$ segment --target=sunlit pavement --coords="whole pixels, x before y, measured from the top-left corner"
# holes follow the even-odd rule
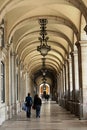
[[[44,100],[42,105],[41,112],[41,116],[40,118],[36,118],[35,111],[36,110],[32,110],[32,114],[31,118],[27,119],[26,117],[26,113],[23,111],[16,116],[10,120],[6,121],[1,125],[3,126],[0,126],[0,130],[87,130],[87,120],[80,120],[69,112],[62,108],[57,104],[55,103],[57,102],[50,101],[46,101]]]

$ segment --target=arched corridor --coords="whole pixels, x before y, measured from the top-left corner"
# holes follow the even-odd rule
[[[87,0],[0,0],[0,126],[5,121],[10,119],[17,115],[21,112],[21,107],[26,97],[27,93],[30,93],[33,99],[36,93],[43,99],[48,97],[58,105],[65,109],[81,120],[87,120]]]
[[[86,130],[87,128],[87,120],[80,120],[73,115],[68,111],[67,111],[54,102],[52,101],[47,101],[49,102],[45,102],[42,104],[41,117],[42,118],[36,118],[35,116],[35,112],[36,111],[32,110],[32,117],[28,119],[27,120],[25,112],[22,111],[22,112],[15,116],[10,120],[9,120],[4,123],[3,124],[0,128],[0,130],[13,130],[11,129],[16,130],[79,130],[77,129],[82,130]]]

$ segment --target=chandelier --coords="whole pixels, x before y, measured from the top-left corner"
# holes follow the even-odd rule
[[[40,30],[41,28],[40,33],[40,37],[38,38],[40,42],[40,46],[37,46],[37,51],[39,51],[40,52],[42,56],[46,56],[48,53],[49,50],[50,52],[51,48],[51,47],[47,45],[47,42],[49,38],[48,36],[47,38],[47,34],[46,25],[48,23],[47,19],[39,19],[39,24],[41,25]]]
[[[46,80],[47,80],[44,75],[42,79],[43,83],[42,81],[44,90],[46,89]]]
[[[45,62],[46,58],[44,56],[42,59],[42,69],[41,70],[43,79],[42,77],[42,79],[43,86],[45,89],[46,85],[46,79],[47,81],[46,77],[47,69],[45,67]]]
[[[42,67],[41,71],[43,76],[45,76],[47,71],[46,67],[45,66],[45,62],[46,58],[44,56],[42,59]]]

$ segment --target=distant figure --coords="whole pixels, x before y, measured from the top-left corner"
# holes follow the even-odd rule
[[[46,98],[47,102],[49,99],[49,95],[47,93]]]
[[[26,114],[27,118],[30,118],[31,116],[31,109],[32,103],[32,99],[30,95],[30,93],[28,93],[27,97],[25,99],[27,109]]]
[[[34,105],[36,109],[36,118],[38,118],[39,117],[40,119],[40,113],[42,102],[41,98],[38,96],[38,95],[37,93],[34,98]]]

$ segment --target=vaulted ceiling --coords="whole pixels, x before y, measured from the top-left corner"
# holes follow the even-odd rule
[[[85,24],[86,26],[87,16],[87,0],[0,0],[0,20],[1,22],[3,18],[4,19],[6,28],[6,43],[10,46],[12,42],[14,45],[14,50],[18,56],[19,60],[23,63],[24,67],[29,73],[30,75],[34,75],[36,74],[39,78],[38,82],[41,78],[40,72],[38,76],[39,71],[42,67],[42,58],[41,54],[37,51],[37,46],[41,45],[38,39],[40,30],[40,26],[38,22],[38,20],[42,18],[46,18],[48,20],[47,29],[47,33],[49,38],[48,43],[51,47],[51,51],[49,51],[47,56],[46,57],[46,67],[48,70],[50,75],[54,74],[53,75],[53,77],[59,73],[62,67],[70,52],[73,51],[75,42],[81,40],[81,25],[82,23],[83,25],[83,29]],[[83,16],[83,23],[81,21],[81,20]],[[48,76],[48,77],[52,78],[49,76]]]

